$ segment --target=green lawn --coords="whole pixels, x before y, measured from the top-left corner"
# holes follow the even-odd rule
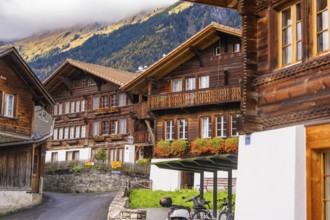
[[[193,202],[185,203],[185,201],[195,195],[197,195],[200,193],[196,190],[187,189],[171,191],[163,191],[159,190],[155,191],[144,189],[137,190],[131,190],[129,194],[130,208],[161,208],[159,202],[161,198],[166,197],[171,197],[174,205],[181,205],[193,207]],[[213,192],[204,192],[204,196],[206,201],[211,201],[211,209],[213,206]],[[219,191],[218,194],[218,199],[221,199],[227,197],[227,191]],[[221,209],[221,202],[218,202],[218,208]],[[186,199],[182,199],[182,195],[186,197]],[[235,201],[235,195],[234,198]]]

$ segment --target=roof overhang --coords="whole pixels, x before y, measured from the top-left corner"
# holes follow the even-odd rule
[[[209,5],[221,7],[230,8],[234,9],[237,8],[238,0],[183,0],[188,2],[204,4]]]
[[[155,165],[160,168],[165,169],[181,171],[193,172],[197,173],[204,172],[228,171],[237,169],[237,163],[238,155],[236,154],[224,154],[220,155],[208,156],[202,157],[198,157],[185,159],[173,160],[169,161],[157,162],[151,164]]]

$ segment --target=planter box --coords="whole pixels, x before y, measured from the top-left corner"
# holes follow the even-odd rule
[[[69,114],[68,117],[70,119],[78,118],[79,116],[79,115],[75,113],[73,114]]]
[[[124,137],[120,134],[114,134],[116,135],[111,135],[108,137],[112,140],[122,140],[123,138]]]
[[[70,140],[72,141],[67,141],[67,144],[71,145],[78,144],[78,140]]]
[[[95,137],[93,138],[95,142],[104,142],[105,141],[105,137],[103,136],[97,136],[99,137]]]
[[[54,146],[60,146],[61,144],[61,142],[57,141],[53,142],[51,142],[51,145]]]

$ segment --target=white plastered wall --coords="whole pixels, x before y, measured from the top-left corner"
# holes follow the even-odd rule
[[[150,180],[152,180],[152,189],[155,190],[174,191],[172,190],[180,189],[181,179],[181,172],[179,171],[165,169],[161,169],[154,165],[151,165],[150,176]],[[173,158],[171,159],[153,159],[152,158],[151,163],[158,162],[169,161],[173,160],[177,160],[180,158]]]
[[[79,160],[84,161],[89,161],[91,158],[91,148],[80,148],[76,149],[61,150],[47,151],[46,154],[46,162],[51,162],[51,158],[52,152],[58,152],[58,161],[65,161],[66,159],[66,152],[69,151],[79,151]]]
[[[235,220],[299,220],[306,220],[306,161],[305,157],[306,147],[305,126],[294,126],[285,128],[256,133],[251,134],[250,145],[245,145],[245,135],[240,136],[239,145],[238,171],[237,176],[236,207]]]

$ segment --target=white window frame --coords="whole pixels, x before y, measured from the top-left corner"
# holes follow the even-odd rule
[[[59,132],[58,139],[61,140],[63,139],[63,128],[59,128]]]
[[[112,134],[118,134],[118,121],[113,121],[115,120],[111,121],[110,122],[110,131],[108,131]],[[111,132],[113,131],[114,128],[115,133]]]
[[[227,119],[226,115],[222,115],[220,116],[216,116],[216,136],[219,137],[227,137]]]
[[[81,100],[81,110],[80,108],[81,112],[83,112],[85,111],[86,100]]]
[[[241,43],[239,42],[235,42],[237,43],[233,43],[233,52],[236,53],[240,52],[241,50]]]
[[[79,100],[75,102],[75,110],[76,112],[80,112],[81,111],[80,108],[80,100]]]
[[[231,136],[238,136],[239,134],[237,130],[237,117],[238,119],[239,115],[231,115]]]
[[[190,78],[186,78],[186,91],[188,91],[195,90],[196,88],[196,78],[194,77],[188,77]]]
[[[68,101],[66,102],[65,103],[65,114],[71,113],[70,112],[70,102]]]
[[[85,138],[86,136],[86,127],[87,126],[83,125],[81,127],[81,138]]]
[[[124,119],[120,119],[118,120],[119,128],[119,134],[126,134],[127,132],[127,120],[125,117]]]
[[[58,115],[58,110],[59,104],[55,104],[53,107],[53,115]]]
[[[80,138],[80,126],[75,126],[75,138]]]
[[[330,51],[329,26],[330,22],[329,9],[330,4],[330,0],[326,0],[327,4],[326,8],[319,10],[318,9],[317,0],[314,0],[313,3],[313,13],[314,19],[313,17],[314,23],[314,28],[313,32],[314,32],[313,40],[315,43],[314,50],[314,54],[316,55],[325,53],[329,51]],[[327,34],[327,37],[323,35],[324,39],[326,39],[328,40],[323,43],[325,43],[327,47],[321,50],[319,50],[318,45],[318,35],[320,35],[321,34]],[[320,30],[318,30],[318,21],[317,16],[319,13],[322,17],[322,29]],[[324,24],[326,23],[327,25]],[[327,18],[326,16],[327,14]]]
[[[61,103],[59,103],[58,108],[58,115],[62,115],[63,113],[63,104]]]
[[[209,79],[210,79],[209,75],[205,76],[200,76],[199,79],[199,89],[205,89],[209,88],[209,82],[210,84]]]
[[[5,117],[14,118],[15,104],[15,95],[11,94],[5,94],[4,112],[4,115]]]
[[[75,111],[75,103],[73,100],[71,103],[70,113],[74,113]]]
[[[201,120],[201,137],[204,138],[211,138],[212,134],[212,127],[211,123],[212,123],[211,117],[202,117]]]
[[[75,135],[75,128],[76,127],[72,126],[70,128],[70,139],[74,139]]]
[[[168,140],[172,140],[174,139],[173,135],[174,137],[174,121],[172,120],[165,120],[164,127],[165,132],[164,134],[165,138],[163,139]]]
[[[93,110],[96,110],[100,108],[100,97],[93,97]]]
[[[188,137],[188,120],[186,119],[179,119],[178,122],[178,139],[181,139],[186,140]]]
[[[183,85],[182,80],[182,78],[178,78],[176,79],[172,79],[172,92],[182,92],[182,83]]]
[[[100,134],[100,122],[94,122],[93,125],[93,136],[99,136]]]
[[[127,97],[126,93],[119,93],[118,97],[119,96],[118,106],[126,106],[127,104]]]
[[[58,128],[54,128],[53,133],[53,140],[58,140]]]
[[[65,127],[64,130],[64,139],[68,139],[69,137],[69,127]]]

